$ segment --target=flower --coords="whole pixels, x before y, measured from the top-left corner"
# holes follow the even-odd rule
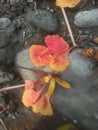
[[[47,46],[50,53],[53,54],[58,55],[67,51],[68,51],[69,46],[67,42],[61,37],[57,36],[59,35],[54,35],[52,36],[48,36],[45,38],[45,42]]]
[[[41,88],[38,92],[33,89],[34,87],[34,82],[30,80],[28,80],[24,83],[26,84],[24,92],[22,97],[22,101],[24,105],[28,107],[35,103],[38,99],[39,98],[43,88]],[[28,86],[28,83],[31,83],[31,85],[29,84]],[[33,85],[32,86],[32,84],[33,84]]]
[[[67,7],[72,8],[78,5],[80,1],[81,0],[56,0],[56,5],[62,7],[60,8],[64,8]]]
[[[32,107],[33,112],[42,114],[43,115],[52,115],[53,113],[53,112],[50,102],[50,96],[47,94],[45,94],[41,96],[42,91],[43,89],[43,85],[40,90],[36,91],[34,90],[35,86],[35,83],[34,82],[30,80],[26,80],[25,83],[26,83],[24,93],[23,92],[22,100],[23,104],[27,107]],[[48,81],[49,82],[48,78],[49,79],[50,79],[50,75],[46,76],[42,77],[43,78],[38,80],[42,80],[46,82]],[[39,81],[38,83],[40,83]]]
[[[38,79],[36,82],[34,82],[30,80],[26,80],[25,84],[26,83],[24,92],[22,97],[22,101],[26,107],[31,107],[33,112],[42,114],[43,115],[52,115],[53,113],[52,107],[50,102],[50,98],[53,93],[55,89],[55,84],[57,83],[63,87],[68,89],[72,87],[71,86],[68,82],[62,80],[55,75],[51,73],[52,74],[48,73],[47,74]],[[46,46],[38,45],[32,45],[30,48],[30,57],[32,61],[37,67],[48,66],[53,70],[53,71],[58,72],[65,70],[68,67],[69,63],[70,63],[68,58],[67,57],[68,52],[69,48],[69,46],[67,42],[61,37],[60,37],[57,35],[53,35],[51,36],[47,36],[45,39]],[[49,86],[47,87],[49,88],[44,90],[44,86],[45,88],[48,84]],[[46,91],[47,89],[47,93]]]
[[[50,53],[48,53],[48,48],[44,46],[40,45],[32,45],[30,48],[30,56],[31,60],[36,66],[40,67],[41,66],[48,65],[51,60],[52,57]]]
[[[53,114],[53,112],[52,107],[50,102],[50,98],[53,93],[54,92],[56,83],[57,83],[61,86],[65,88],[70,89],[71,87],[71,85],[67,82],[60,79],[59,77],[50,75],[50,74],[47,75],[42,77],[35,82],[34,82],[30,80],[26,80],[25,83],[26,83],[24,92],[22,97],[22,101],[25,106],[27,107],[31,107],[33,112],[42,114],[43,115],[47,115],[49,116]],[[46,83],[49,84],[47,91],[48,92],[43,91],[44,89],[44,85],[42,86],[41,87],[37,92],[35,89],[36,88],[35,84],[38,83],[37,86],[39,85],[40,87],[40,82],[38,81],[42,81],[45,85]],[[43,92],[45,93],[42,93]]]
[[[45,42],[46,46],[38,45],[32,45],[30,48],[30,58],[34,64],[38,67],[48,66],[55,71],[59,72],[60,71],[64,71],[62,70],[66,69],[69,64],[69,61],[67,57],[68,52],[69,48],[69,46],[67,42],[61,37],[60,37],[57,35],[50,35],[52,36],[48,36],[45,38]]]
[[[32,104],[32,108],[33,112],[37,113],[41,113],[42,115],[46,115],[50,116],[54,114],[53,113],[52,107],[50,103],[50,97],[46,94],[44,95],[33,105]]]
[[[69,60],[65,54],[66,53],[62,54],[61,54],[55,57],[54,58],[51,62],[50,61],[49,67],[55,71],[58,72],[66,70],[69,64],[70,64]]]

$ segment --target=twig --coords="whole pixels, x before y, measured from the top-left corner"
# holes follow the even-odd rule
[[[4,107],[2,111],[0,111],[0,114],[7,110],[9,107],[9,106],[8,104],[5,108]]]
[[[69,23],[66,13],[64,9],[65,8],[61,8],[65,21],[67,25],[68,30],[72,41],[73,46],[76,46],[75,40],[73,35],[72,30]]]
[[[47,72],[40,70],[32,68],[23,67],[23,66],[16,65],[16,67],[23,69],[24,69],[35,72],[36,73],[40,75],[40,76],[44,76],[50,74],[51,74],[51,72]]]
[[[4,130],[8,130],[3,121],[2,120],[1,118],[0,121],[4,129]]]

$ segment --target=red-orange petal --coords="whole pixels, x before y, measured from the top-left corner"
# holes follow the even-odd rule
[[[30,80],[26,80],[26,86],[25,86],[25,90],[24,90],[23,96],[22,96],[22,102],[23,102],[23,104],[28,107],[28,106],[30,106],[35,103],[38,99],[40,97],[40,95],[43,89],[43,88],[38,91],[36,91],[33,89],[34,88],[34,82]],[[32,84],[29,84],[29,83],[32,83]],[[33,84],[33,85],[32,85]]]
[[[32,61],[36,66],[40,67],[41,66],[48,65],[51,60],[52,57],[51,54],[48,53],[48,51],[47,47],[40,45],[32,45],[30,48],[30,57]]]
[[[48,36],[45,38],[45,42],[48,48],[50,53],[53,54],[57,55],[64,52],[68,51],[69,46],[67,42],[61,37],[60,37],[57,35],[51,35],[53,36]]]
[[[69,60],[65,54],[61,54],[61,55],[56,56],[53,61],[50,62],[49,67],[55,71],[58,72],[66,70],[70,62],[69,61]]]
[[[35,85],[34,81],[30,80],[25,80],[25,89],[33,89]]]
[[[40,98],[33,106],[32,104],[32,111],[36,113],[39,113],[43,115],[48,115],[49,116],[53,115],[53,112],[52,107],[50,103],[50,97],[46,94]]]

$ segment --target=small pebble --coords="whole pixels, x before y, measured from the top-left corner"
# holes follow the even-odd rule
[[[6,18],[0,18],[0,29],[4,29],[8,26],[9,26],[11,22],[10,19],[9,19],[5,17]]]

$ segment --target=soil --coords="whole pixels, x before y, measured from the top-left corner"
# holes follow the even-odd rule
[[[25,108],[21,101],[21,97],[22,95],[23,89],[19,89],[17,90],[13,90],[0,93],[2,94],[2,100],[0,103],[0,117],[1,119],[0,130],[55,130],[61,125],[67,122],[55,109],[55,111],[54,115],[50,117],[44,117],[39,114],[35,114],[29,109]],[[65,25],[64,19],[60,8],[55,6],[55,0],[35,0],[37,4],[36,11],[38,7],[39,8],[45,9],[49,10],[54,13],[54,14],[58,20],[59,24],[59,26],[56,32],[49,33],[39,30],[35,33],[33,38],[26,40],[26,42],[18,42],[17,44],[17,39],[15,36],[13,41],[14,45],[12,44],[3,47],[7,49],[10,48],[12,51],[14,47],[15,52],[11,56],[13,60],[11,60],[10,64],[8,63],[4,63],[1,67],[5,73],[6,72],[7,72],[14,75],[13,79],[7,82],[4,82],[0,84],[1,87],[17,85],[23,83],[25,83],[24,82],[15,66],[15,58],[18,52],[19,52],[23,49],[29,47],[32,43],[32,39],[38,43],[42,43],[45,36],[51,34],[57,34],[61,36],[69,42],[71,46],[73,46],[72,45],[67,29]],[[77,12],[84,10],[88,10],[93,9],[98,7],[98,3],[97,0],[88,0],[86,3],[86,0],[80,0],[82,1],[80,5],[79,5],[74,9],[66,9],[66,12],[68,16],[69,21],[73,31],[74,36],[78,46],[83,41],[89,41],[92,46],[93,42],[96,46],[96,43],[94,43],[94,36],[98,36],[98,32],[97,30],[98,28],[93,28],[89,29],[89,28],[84,29],[79,28],[74,25],[74,17]],[[35,8],[34,2],[28,2],[25,0],[21,0],[17,3],[11,3],[11,1],[3,0],[4,1],[0,1],[0,16],[1,18],[6,16],[7,17],[12,21],[17,22],[15,23],[16,29],[16,33],[18,33],[21,29],[21,27],[23,23],[23,15],[29,10],[34,10]],[[4,123],[6,128],[4,128],[3,122]],[[13,40],[10,37],[9,40]],[[15,20],[18,18],[19,21]],[[9,55],[11,54],[10,52]]]

